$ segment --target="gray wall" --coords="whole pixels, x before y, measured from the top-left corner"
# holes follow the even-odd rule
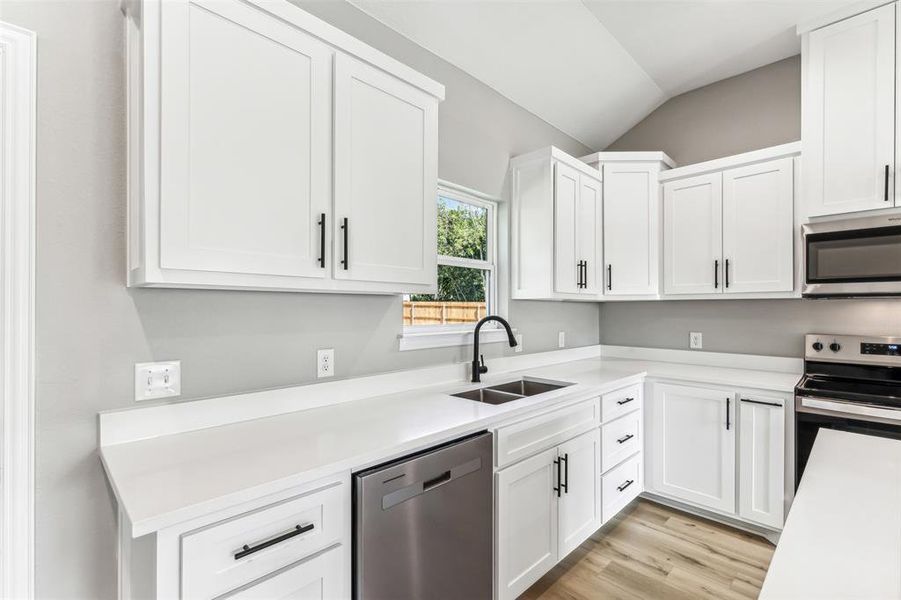
[[[722,81],[717,82],[670,99],[610,145],[608,150],[664,150],[680,165],[685,165],[793,141],[800,140],[800,56],[795,56]]]
[[[901,335],[901,300],[792,300],[621,302],[606,303],[601,306],[601,341],[605,344],[687,349],[689,331],[703,332],[704,350],[787,356],[803,356],[803,334],[810,333]],[[712,84],[669,100],[611,145],[614,150],[665,150],[681,165],[711,159],[800,139],[800,57],[792,57],[735,77]]]
[[[38,598],[102,599],[115,597],[114,509],[96,453],[96,411],[132,405],[132,369],[135,362],[162,359],[182,359],[185,399],[309,382],[313,379],[316,348],[336,348],[336,373],[341,377],[463,360],[466,353],[461,348],[398,353],[396,337],[402,326],[399,298],[276,293],[125,289],[125,120],[123,19],[116,0],[44,1],[3,1],[1,19],[36,31],[39,39],[37,161],[37,340],[36,589]],[[509,156],[553,143],[577,155],[591,151],[458,70],[342,2],[302,4],[316,14],[446,84],[447,100],[440,108],[440,177],[493,194],[500,194]],[[570,347],[598,342],[598,310],[594,304],[515,302],[510,309],[511,322],[524,333],[526,352],[556,348],[557,329],[565,329]],[[502,350],[497,343],[484,348],[489,358]]]

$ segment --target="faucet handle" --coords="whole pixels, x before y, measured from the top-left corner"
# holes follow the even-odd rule
[[[487,366],[485,366],[484,355],[480,355],[480,361],[479,372],[482,373],[486,373],[488,370]]]

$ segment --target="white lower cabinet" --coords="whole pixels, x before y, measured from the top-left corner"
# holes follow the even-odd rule
[[[646,414],[648,461],[646,469],[648,491],[677,501],[773,529],[781,529],[784,522],[786,446],[785,410],[790,397],[771,394],[744,393],[735,389],[655,382],[650,384],[653,390]]]
[[[739,515],[744,519],[780,529],[784,521],[785,426],[783,398],[754,395],[740,398],[740,459],[739,463],[740,483]]]
[[[652,455],[653,487],[658,491],[712,509],[729,512],[735,512],[735,447],[734,394],[712,389],[670,384],[656,384],[651,411],[654,434]]]
[[[499,598],[516,598],[550,569],[564,556],[574,549],[600,527],[600,431],[593,429],[569,441],[498,472],[497,487]]]
[[[337,600],[348,597],[350,593],[345,584],[347,578],[343,571],[345,567],[340,547],[334,547],[318,555],[306,560],[262,581],[223,597],[232,600]]]
[[[502,600],[516,598],[557,563],[558,505],[556,493],[557,449],[553,448],[500,471],[496,476],[497,490],[497,537],[498,599]]]
[[[589,416],[596,415],[601,403],[598,399],[587,401],[499,429],[496,438],[499,470],[496,474],[496,538],[497,600],[515,599],[589,537],[642,491],[643,483],[640,435],[641,425],[641,386],[632,386],[605,394],[604,399],[612,408],[607,412],[618,417],[609,423],[592,422]],[[559,438],[560,427],[548,428],[549,416],[571,414],[571,422],[582,427],[581,432],[563,442]],[[505,462],[511,455],[508,451],[513,436],[522,437],[516,448],[531,447],[533,454],[512,464]],[[603,437],[620,433],[619,439],[630,436],[624,443],[632,452],[627,455],[615,441],[609,449]],[[574,418],[583,411],[586,418]],[[595,412],[585,409],[591,403]],[[549,434],[538,437],[537,432]]]
[[[600,431],[595,429],[557,447],[559,460],[562,460],[563,488],[559,497],[558,522],[558,556],[562,558],[578,546],[601,526],[601,500],[600,477],[601,468]]]

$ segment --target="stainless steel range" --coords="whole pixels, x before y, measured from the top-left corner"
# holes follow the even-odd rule
[[[871,337],[812,334],[806,336],[805,368],[803,377],[795,388],[796,426],[796,488],[799,483],[819,428],[829,428],[901,440],[901,337]]]

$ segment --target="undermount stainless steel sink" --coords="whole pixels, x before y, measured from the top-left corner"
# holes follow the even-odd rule
[[[489,404],[500,404],[546,393],[571,385],[571,383],[545,381],[522,378],[514,381],[470,390],[451,395],[457,397]]]

